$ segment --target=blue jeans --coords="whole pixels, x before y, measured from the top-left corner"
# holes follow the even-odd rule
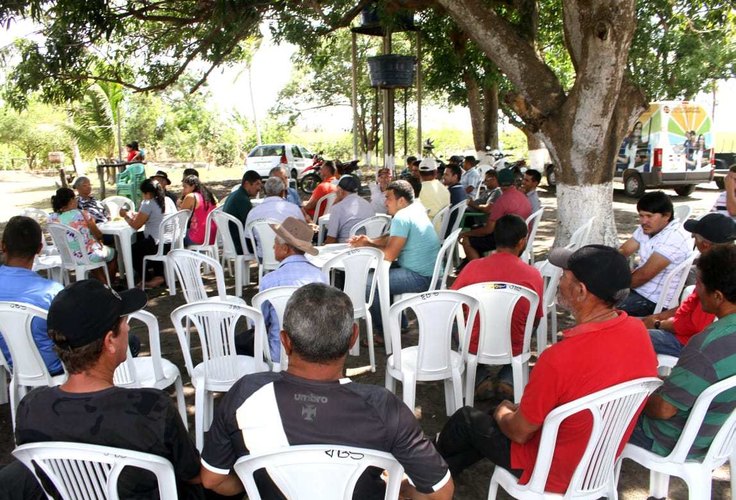
[[[423,276],[410,270],[396,266],[392,266],[389,270],[389,287],[390,295],[395,295],[405,293],[410,293],[423,292],[429,289],[431,280],[431,276]],[[373,302],[370,308],[374,331],[383,332],[382,317],[380,311],[380,303],[378,290],[376,292]],[[366,286],[366,297],[370,290]],[[369,274],[369,281],[373,275]]]
[[[638,317],[644,317],[653,314],[656,304],[655,302],[650,301],[633,290],[631,290],[629,294],[617,307],[620,310],[627,312],[629,316]]]
[[[654,349],[657,354],[670,355],[670,356],[679,357],[683,346],[675,336],[674,334],[667,331],[655,329],[648,330]]]

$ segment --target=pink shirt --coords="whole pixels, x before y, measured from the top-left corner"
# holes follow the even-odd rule
[[[525,220],[532,214],[532,207],[526,195],[515,188],[510,188],[504,192],[496,201],[493,206],[488,220],[495,221],[507,214],[514,214],[518,215]]]

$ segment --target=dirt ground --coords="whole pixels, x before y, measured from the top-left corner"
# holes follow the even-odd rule
[[[0,196],[5,201],[0,208],[0,231],[8,219],[27,207],[49,209],[51,195],[55,187],[55,178],[38,176],[20,172],[0,172]],[[149,303],[147,309],[159,318],[163,356],[179,366],[184,380],[189,416],[189,429],[193,430],[194,410],[194,393],[184,368],[182,354],[169,315],[172,310],[184,303],[181,294],[171,297],[164,288],[149,291]],[[432,435],[439,431],[446,420],[442,383],[422,383],[417,388],[417,413],[425,433]],[[455,499],[486,499],[493,466],[487,461],[482,461],[464,473],[456,483]],[[556,224],[556,199],[553,192],[541,188],[540,195],[545,211],[535,247],[536,260],[543,259],[552,245]],[[648,471],[629,461],[625,461],[618,488],[622,499],[647,499],[648,483]],[[620,189],[615,191],[614,198],[614,214],[621,241],[629,237],[637,225],[635,200],[625,197]],[[669,191],[675,204],[686,203],[693,206],[693,217],[707,212],[713,204],[718,193],[715,184],[701,185],[690,197],[680,197]],[[14,445],[10,421],[9,405],[0,405],[0,465],[12,460],[10,453]],[[240,174],[233,169],[233,180],[222,180],[223,175],[201,175],[203,179],[218,196],[225,196],[235,184]],[[714,473],[712,498],[717,499],[730,497],[729,472],[725,466]],[[385,361],[382,349],[377,347],[377,369],[375,373],[367,372],[352,378],[357,382],[383,385]],[[670,498],[687,499],[687,489],[679,478],[670,481]],[[361,349],[361,356],[348,358],[347,369],[368,366],[367,349]],[[141,355],[147,354],[148,348],[147,334],[141,326],[135,324],[132,332],[140,336],[143,344]],[[560,329],[570,325],[570,318],[561,311],[559,319]],[[249,285],[244,293],[247,301],[256,293],[256,285]],[[487,410],[498,402],[477,402],[476,407]],[[234,279],[226,276],[227,285],[233,294]],[[171,180],[179,178],[178,174],[169,172]],[[252,269],[252,284],[256,281],[255,269]],[[500,498],[508,498],[502,491]]]

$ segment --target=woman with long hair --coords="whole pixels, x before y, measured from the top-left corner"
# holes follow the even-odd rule
[[[194,175],[189,175],[184,178],[182,184],[182,197],[178,203],[180,210],[189,209],[192,213],[189,228],[186,236],[184,242],[186,246],[203,244],[205,238],[206,220],[208,215],[216,206],[216,200],[210,191],[203,185],[198,177]],[[215,237],[215,228],[211,228],[210,239],[206,244],[213,244]]]
[[[106,262],[111,279],[116,275],[117,269],[114,249],[102,243],[103,235],[97,226],[93,217],[85,210],[80,210],[78,206],[78,200],[73,190],[68,188],[59,188],[51,198],[53,212],[49,217],[49,222],[63,224],[68,226],[80,232],[83,238],[83,249],[77,243],[71,240],[68,241],[71,250],[75,255],[81,257],[85,252],[90,262]],[[105,281],[104,272],[99,268],[91,272],[93,276],[101,281]]]
[[[138,239],[132,246],[133,266],[137,275],[142,277],[143,259],[146,255],[154,255],[157,251],[160,238],[160,228],[163,217],[176,211],[174,204],[165,196],[163,188],[157,180],[147,179],[140,184],[140,188],[143,198],[138,213],[130,213],[124,208],[120,210],[120,215],[132,228],[137,230],[144,226],[143,237]],[[154,288],[160,286],[164,283],[163,263],[155,261],[149,261],[147,271],[152,278],[145,283],[145,287]]]

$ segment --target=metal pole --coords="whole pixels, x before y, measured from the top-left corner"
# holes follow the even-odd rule
[[[382,122],[383,128],[383,136],[384,166],[391,168],[394,166],[394,147],[393,134],[394,122],[393,118],[394,112],[394,93],[393,89],[382,88],[383,98],[383,111]],[[383,54],[391,54],[392,36],[391,32],[387,32],[383,39]]]
[[[421,157],[422,151],[422,63],[421,40],[421,34],[419,30],[416,33],[417,57],[417,79],[416,77],[417,83],[417,154]]]
[[[353,116],[353,126],[352,130],[353,136],[353,159],[358,159],[358,128],[357,121],[358,123],[357,100],[357,33],[353,32],[352,35],[352,68],[351,72],[352,80],[352,91],[351,100]]]

